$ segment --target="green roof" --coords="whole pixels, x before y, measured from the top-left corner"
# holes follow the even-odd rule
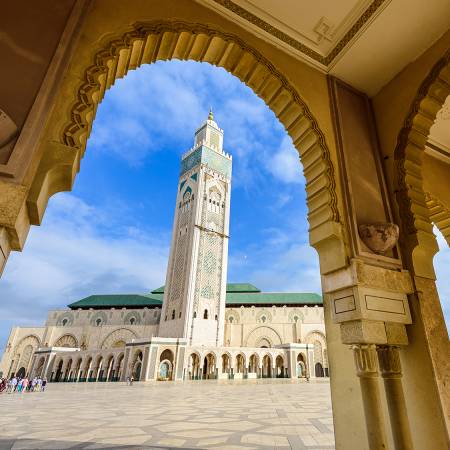
[[[68,307],[72,309],[83,308],[111,308],[115,307],[119,308],[126,307],[143,307],[160,306],[162,305],[163,295],[153,294],[148,295],[146,294],[113,294],[109,295],[92,295],[75,302],[68,305]]]
[[[278,293],[268,292],[246,293],[231,293],[226,294],[226,306],[249,305],[322,305],[322,298],[320,295],[313,293]]]
[[[283,305],[322,305],[322,299],[320,295],[313,293],[285,293],[263,292],[253,285],[248,283],[231,283],[227,285],[226,306],[249,306],[256,305],[260,306]],[[128,308],[158,307],[162,305],[163,300],[164,286],[154,290],[149,294],[124,294],[92,295],[68,305],[70,309],[84,308],[82,309],[92,308],[96,309],[119,308],[125,307]]]
[[[229,293],[239,292],[243,293],[250,292],[261,292],[260,289],[249,283],[228,283],[226,292]],[[151,294],[162,293],[164,293],[165,286],[162,286],[152,291],[151,290]]]

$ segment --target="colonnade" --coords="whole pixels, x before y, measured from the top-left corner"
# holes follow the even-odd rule
[[[299,370],[297,366],[289,368],[287,362],[287,356],[283,353],[276,354],[268,353],[254,353],[247,355],[240,353],[233,355],[227,352],[222,353],[220,356],[216,353],[210,352],[202,356],[198,352],[194,352],[189,355],[187,363],[187,370],[185,378],[191,380],[214,379],[279,378],[307,378],[316,376],[316,371],[309,368],[306,357],[303,353],[299,353],[296,360],[301,369]],[[317,376],[327,376],[327,373],[322,370],[322,374]]]
[[[47,377],[50,382],[87,382],[120,381],[124,367],[124,352],[114,354],[110,354],[106,356],[100,355],[92,355],[90,354],[81,356],[75,355],[58,355],[54,356],[53,361],[47,365],[48,357],[41,356],[37,360],[34,367],[31,370],[31,375],[36,376]]]

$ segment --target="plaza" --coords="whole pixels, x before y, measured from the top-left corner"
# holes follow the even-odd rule
[[[333,448],[333,435],[337,450],[450,450],[450,342],[446,322],[449,294],[439,290],[437,278],[445,282],[449,275],[437,273],[436,253],[450,249],[450,3],[446,0],[358,0],[317,2],[261,0],[49,0],[43,1],[17,0],[6,4],[0,16],[2,63],[0,97],[0,277],[11,276],[7,289],[0,289],[0,322],[24,315],[35,305],[67,305],[68,309],[51,311],[42,327],[13,327],[0,366],[0,376],[47,379],[50,384],[46,394],[0,395],[3,448],[86,448],[94,446],[140,448]],[[153,91],[123,95],[127,102],[115,110],[128,112],[169,99],[170,108],[157,121],[109,115],[103,134],[111,139],[99,149],[97,166],[90,173],[87,154],[94,155],[95,133],[108,93],[120,88],[121,80],[156,64],[176,61],[214,67],[237,79],[265,104],[284,132],[296,159],[279,160],[283,144],[275,145],[265,136],[271,122],[260,118],[261,131],[253,134],[248,118],[258,118],[251,108],[214,108],[222,130],[211,112],[205,119],[191,115],[199,108],[170,83],[152,83]],[[251,251],[256,261],[251,277],[237,264],[238,279],[228,280],[228,241],[239,243],[230,224],[232,179],[249,147],[258,141],[243,175],[254,176],[258,202],[251,195],[235,216],[252,218],[246,236],[254,239],[254,249],[267,248],[257,237],[262,227],[257,211],[273,212],[267,241],[283,243],[277,259]],[[149,261],[153,267],[166,267],[159,252],[149,251],[162,240],[157,232],[148,242],[134,225],[170,216],[161,214],[163,187],[177,176],[178,180],[167,272],[135,295],[113,289],[126,261],[132,261],[131,281]],[[127,221],[123,234],[132,238],[133,257],[117,258],[113,222],[84,203],[59,199],[64,234],[48,222],[56,194],[76,189],[76,179],[86,187],[95,181],[89,200],[114,202],[116,214]],[[194,131],[194,144],[166,146],[177,151],[180,172],[163,178],[160,169],[174,168],[175,158],[160,150],[157,138],[135,143],[146,123],[155,123],[170,136]],[[82,255],[83,270],[48,271],[48,258],[65,242]],[[310,271],[304,270],[310,248],[317,252],[321,300],[303,297],[311,288],[288,286]],[[303,210],[288,218],[273,213],[286,192],[284,184],[294,163],[299,170],[291,176],[292,192],[303,191]],[[49,235],[39,241],[36,263],[16,272],[13,253],[26,251],[34,228],[42,225]],[[155,157],[140,180],[122,171],[124,164],[135,165],[130,151],[146,148]],[[223,147],[223,130],[236,127],[222,119],[244,118],[235,146]],[[129,207],[147,182],[155,182],[142,196],[148,216],[133,217]],[[105,232],[107,252],[76,232],[81,227],[95,237],[94,226]],[[95,278],[99,288],[74,303],[64,279],[75,288],[89,287]],[[282,262],[284,282],[267,284],[276,260]],[[40,288],[45,281],[61,293],[61,299],[51,302]],[[122,200],[101,176],[109,171],[116,187],[128,193]],[[83,266],[89,268],[115,264],[99,278]],[[27,285],[27,301],[17,303],[17,289]],[[223,79],[211,91],[226,95]],[[206,84],[196,77],[195,99]],[[278,227],[288,224],[289,228],[278,240]],[[122,166],[107,161],[114,152]],[[128,377],[137,380],[133,387],[123,384]],[[307,246],[297,245],[304,233]]]
[[[265,380],[222,381],[196,381],[181,383],[156,382],[136,383],[131,386],[121,383],[52,383],[44,393],[7,394],[0,396],[0,449],[95,449],[99,448],[130,449],[159,449],[180,448],[203,449],[293,449],[330,450],[335,448],[329,382],[324,380],[307,382],[299,380],[271,379]]]

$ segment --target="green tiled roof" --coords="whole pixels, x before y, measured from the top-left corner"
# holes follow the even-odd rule
[[[261,292],[260,289],[249,283],[228,283],[227,286],[227,293],[234,292],[246,293],[247,292]],[[150,292],[153,294],[160,293],[164,293],[165,286],[162,286]]]
[[[313,293],[283,293],[261,292],[258,288],[251,284],[247,283],[236,283],[232,284],[227,284],[226,306],[243,306],[262,305],[266,306],[277,305],[322,305],[322,299],[320,295]],[[154,290],[149,294],[126,294],[92,295],[68,305],[70,309],[84,308],[105,309],[110,308],[157,307],[162,305],[163,300],[164,286]]]
[[[72,309],[83,308],[111,308],[134,307],[157,306],[161,306],[163,298],[163,294],[112,294],[110,295],[92,295],[73,303],[72,303],[67,306]]]
[[[226,292],[229,293],[240,293],[261,292],[260,289],[249,283],[228,283]]]
[[[231,292],[226,295],[226,306],[249,305],[322,305],[322,298],[320,295],[313,293],[278,293],[268,292],[246,293],[235,293]]]

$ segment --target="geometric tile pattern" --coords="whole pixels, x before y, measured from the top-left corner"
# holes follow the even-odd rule
[[[132,387],[121,383],[51,383],[45,393],[0,394],[0,449],[135,449],[159,449],[186,448],[190,449],[257,450],[272,449],[327,450],[334,449],[334,440],[329,383],[325,381],[309,381],[282,379],[261,379],[257,380],[170,382],[135,383]]]

